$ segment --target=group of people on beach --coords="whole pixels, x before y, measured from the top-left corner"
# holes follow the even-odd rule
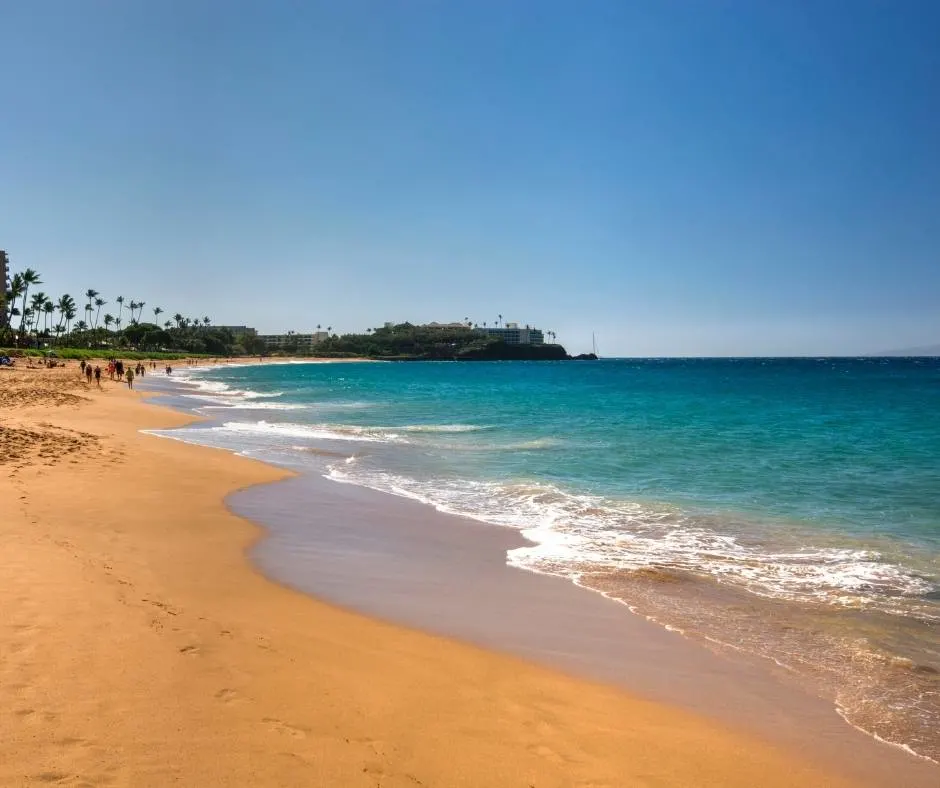
[[[86,377],[87,382],[90,384],[93,377],[98,388],[102,387],[100,382],[102,371],[100,366],[96,365],[93,367],[91,363],[86,363],[86,360],[81,360],[80,365],[81,374]]]
[[[128,389],[133,389],[134,377],[143,377],[146,372],[146,365],[139,361],[133,368],[125,366],[124,362],[118,359],[110,359],[107,365],[107,372],[109,379],[127,382]],[[81,374],[86,377],[89,385],[94,377],[97,387],[101,387],[102,370],[100,366],[91,364],[83,359],[80,363]],[[151,361],[151,369],[155,369],[156,364]]]

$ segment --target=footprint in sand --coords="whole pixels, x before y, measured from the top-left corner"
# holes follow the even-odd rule
[[[47,783],[63,782],[71,776],[67,774],[58,772],[46,771],[48,772],[42,772],[34,775],[33,779],[40,782]]]
[[[200,650],[199,646],[190,644],[183,647],[179,648],[179,653],[186,655],[194,655],[198,654]]]
[[[306,730],[300,727],[288,724],[276,718],[270,718],[268,717],[263,719],[263,722],[268,725],[272,731],[298,739],[305,738],[307,734]]]
[[[147,598],[144,598],[140,601],[153,605],[169,615],[174,616],[179,615],[182,611],[164,602]]]
[[[240,696],[235,690],[228,688],[224,688],[215,693],[215,698],[226,704],[234,703],[242,699]]]

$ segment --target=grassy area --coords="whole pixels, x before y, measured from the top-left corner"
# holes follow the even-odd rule
[[[107,358],[112,356],[125,360],[176,360],[190,358],[210,358],[209,354],[162,352],[142,352],[126,350],[101,349],[97,350],[77,348],[55,348],[50,350],[57,358],[78,360],[85,359]],[[0,355],[31,357],[45,357],[51,352],[47,350],[0,348]]]

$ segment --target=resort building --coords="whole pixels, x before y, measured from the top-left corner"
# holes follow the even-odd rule
[[[520,327],[518,323],[509,322],[503,327],[486,327],[478,329],[488,335],[500,338],[507,344],[520,345],[540,345],[544,343],[543,331],[529,326]]]
[[[305,353],[311,351],[315,346],[329,337],[329,333],[325,331],[305,334],[290,332],[285,334],[265,335],[258,335],[258,339],[264,343],[266,351],[277,351]]]
[[[536,345],[544,343],[544,331],[528,326],[520,327],[518,323],[511,322],[502,327],[483,327],[473,324],[472,329],[500,339],[509,344]],[[466,323],[460,322],[442,323],[432,322],[423,325],[422,328],[436,330],[468,329],[472,327]]]
[[[8,320],[8,306],[6,302],[6,293],[9,287],[9,259],[6,251],[0,250],[0,328],[6,327]]]

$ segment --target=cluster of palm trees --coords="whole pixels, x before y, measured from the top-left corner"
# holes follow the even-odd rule
[[[41,337],[53,338],[57,344],[63,335],[68,339],[79,339],[85,342],[102,341],[101,330],[107,335],[121,332],[124,326],[137,326],[141,324],[145,301],[128,300],[122,295],[115,298],[117,314],[106,313],[102,316],[101,311],[108,303],[97,290],[90,288],[84,292],[83,318],[73,323],[80,313],[77,303],[71,295],[66,294],[53,301],[45,292],[34,290],[44,283],[34,269],[28,268],[11,277],[0,306],[0,326],[8,326],[10,331],[18,331],[17,341],[27,340],[34,334],[38,346]],[[209,327],[211,321],[208,316],[201,318],[187,318],[177,312],[172,321],[166,321],[162,327],[168,329],[175,327],[182,330],[192,327]],[[164,310],[157,306],[152,308],[155,326],[160,326],[159,319]],[[125,309],[128,314],[125,323]]]

